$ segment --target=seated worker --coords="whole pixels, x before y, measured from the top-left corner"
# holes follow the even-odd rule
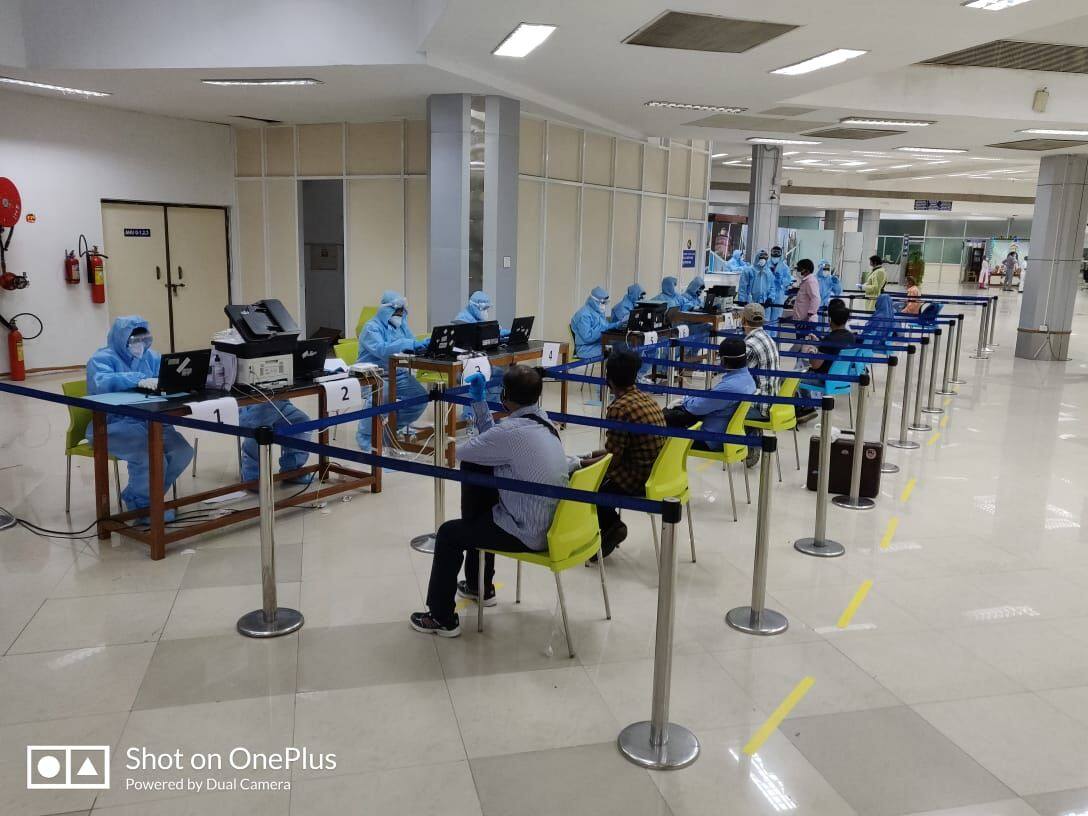
[[[668,309],[681,307],[683,300],[683,294],[677,291],[677,277],[667,276],[662,279],[662,288],[660,293],[651,299],[656,302],[664,302]]]
[[[704,298],[705,288],[704,279],[700,276],[696,275],[690,282],[681,296],[681,301],[680,308],[684,311],[695,311],[701,308]]]
[[[808,324],[816,321],[821,304],[821,298],[818,280],[814,274],[814,266],[810,259],[805,258],[798,261],[797,270],[801,277],[799,288],[795,298],[791,317],[795,323]],[[798,326],[799,330],[808,326]]]
[[[95,352],[86,365],[87,395],[94,395],[131,390],[139,387],[156,388],[160,364],[160,354],[151,349],[153,339],[147,320],[138,316],[117,317],[108,333],[106,345]],[[139,510],[149,507],[148,423],[143,420],[107,413],[107,447],[109,454],[127,463],[128,483],[121,492],[120,499],[126,510]],[[193,449],[172,425],[162,424],[163,464],[163,488],[166,493],[193,459]],[[92,439],[92,425],[87,426],[88,441]],[[174,519],[174,510],[166,513],[167,520]]]
[[[605,309],[609,299],[607,291],[598,286],[593,289],[582,307],[573,315],[570,325],[574,338],[576,355],[580,358],[597,357],[601,356],[601,337],[604,332],[622,326],[624,321],[607,321]]]
[[[407,310],[405,298],[391,289],[382,294],[380,306],[376,315],[364,324],[359,337],[359,351],[357,361],[373,363],[388,371],[392,354],[411,353],[425,350],[429,344],[429,339],[416,340],[407,323]],[[426,391],[408,368],[398,368],[396,386],[398,400],[425,395]],[[397,412],[398,428],[403,429],[422,415],[426,405],[420,404]],[[357,443],[364,452],[371,451],[371,419],[360,420],[356,436]],[[389,388],[387,384],[384,394],[384,400],[389,401]]]
[[[841,279],[833,272],[829,261],[823,258],[819,263],[817,271],[818,282],[820,287],[821,299],[821,307],[827,307],[831,298],[841,296],[842,292],[842,288]]]
[[[454,317],[452,323],[471,323],[484,322],[491,319],[490,314],[492,307],[491,299],[484,291],[475,291],[470,297],[466,307]],[[492,374],[488,384],[488,401],[498,401],[501,392],[504,369],[497,366],[492,368]],[[471,409],[466,406],[461,413],[463,418],[471,417]],[[509,331],[500,327],[500,336],[504,338],[509,336]]]
[[[908,275],[905,280],[907,288],[906,292],[907,298],[907,302],[901,310],[901,314],[915,316],[920,314],[923,305],[920,299],[921,293],[920,289],[916,281],[913,277]]]
[[[239,423],[242,427],[255,428],[266,426],[272,427],[279,423],[295,424],[309,421],[309,416],[287,400],[271,400],[240,408]],[[243,481],[254,481],[258,479],[259,473],[258,444],[253,437],[243,439],[241,473]],[[283,473],[304,467],[310,456],[308,452],[288,447],[281,446],[279,460],[279,472]],[[314,474],[307,474],[285,481],[295,484],[310,484]],[[297,435],[308,442],[312,437],[312,433]]]
[[[738,287],[737,300],[741,303],[758,303],[766,309],[773,303],[776,290],[776,284],[774,276],[768,266],[768,254],[766,250],[759,250],[753,265],[747,267],[741,274]]]
[[[725,265],[726,272],[730,272],[741,273],[748,268],[748,264],[744,260],[742,250],[738,249],[733,251],[732,255]]]
[[[756,385],[747,367],[747,349],[744,341],[737,338],[727,338],[719,345],[719,356],[725,372],[721,379],[711,388],[710,393],[724,393],[737,396],[728,400],[689,396],[685,398],[681,406],[665,409],[665,420],[668,427],[688,427],[702,420],[702,431],[724,433],[738,406],[745,396],[756,393]],[[697,440],[692,447],[701,450],[722,450],[722,443],[708,443]]]
[[[625,324],[634,308],[637,303],[645,298],[645,292],[640,284],[635,283],[628,286],[624,296],[613,308],[611,312],[610,319],[613,323],[621,325]]]
[[[611,464],[598,492],[643,497],[646,483],[658,455],[666,442],[666,437],[611,430],[606,430],[605,447],[580,460],[582,468],[591,465],[607,454],[612,454]],[[605,378],[609,389],[615,397],[608,407],[606,417],[612,421],[665,427],[665,419],[661,408],[652,397],[638,389],[636,383],[641,363],[641,355],[626,346],[617,345],[605,361]],[[597,506],[597,513],[602,539],[602,552],[605,558],[626,539],[627,528],[614,507]]]
[[[438,528],[426,601],[427,611],[411,614],[410,623],[414,630],[450,638],[460,635],[459,617],[455,610],[456,594],[478,601],[478,564],[477,543],[501,552],[546,551],[547,535],[558,501],[553,498],[462,484],[462,518],[444,523]],[[468,378],[478,434],[458,445],[456,455],[465,470],[491,472],[495,477],[521,480],[555,486],[567,485],[567,461],[559,434],[538,404],[543,386],[542,370],[515,364],[508,369],[503,380],[503,404],[509,415],[497,424],[484,403],[487,385],[478,373]],[[494,555],[488,554],[485,560],[485,606],[496,604],[494,584]],[[464,559],[465,581],[457,582]]]

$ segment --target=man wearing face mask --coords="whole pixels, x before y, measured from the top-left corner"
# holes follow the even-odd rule
[[[827,259],[822,259],[819,263],[817,275],[821,298],[821,307],[827,307],[831,298],[841,296],[842,292],[841,280],[832,271],[830,263]]]
[[[705,290],[705,286],[703,278],[697,275],[691,281],[681,296],[682,300],[680,308],[685,311],[695,311],[701,307]]]
[[[726,262],[725,266],[726,272],[742,273],[750,266],[743,260],[743,251],[739,249],[733,252],[730,259]]]
[[[156,388],[161,356],[151,349],[153,339],[147,321],[140,316],[125,316],[116,318],[107,336],[107,344],[93,354],[86,366],[87,391],[90,396],[139,388]],[[126,510],[136,510],[150,506],[148,444],[148,425],[145,421],[109,413],[107,417],[107,447],[109,454],[127,462],[128,483],[119,496]],[[162,429],[164,491],[168,492],[193,458],[193,449],[173,426],[163,424]],[[173,520],[174,511],[167,511],[167,520]],[[88,440],[93,429],[88,425]]]
[[[471,323],[484,322],[491,319],[492,304],[488,295],[482,291],[475,291],[470,297],[467,305],[453,319],[452,323]],[[488,401],[498,401],[501,392],[504,369],[500,367],[493,367],[487,390]],[[462,411],[462,417],[467,419],[472,416],[472,409],[467,406]],[[500,327],[500,335],[505,338],[510,333]]]
[[[788,263],[783,256],[781,247],[773,246],[771,252],[768,266],[773,274],[775,282],[775,290],[772,296],[774,303],[780,304],[785,302],[790,288],[793,282],[793,276]],[[777,323],[782,314],[782,308],[777,306],[771,306],[768,314],[770,322]]]
[[[601,337],[604,332],[623,325],[623,321],[609,321],[606,317],[606,308],[609,298],[607,291],[598,286],[592,290],[584,305],[573,315],[570,326],[575,342],[575,351],[578,358],[596,357],[601,355]]]
[[[662,279],[662,291],[652,299],[656,302],[664,302],[668,309],[681,307],[684,295],[677,290],[677,285],[678,281],[676,277],[668,276]]]
[[[613,308],[609,319],[614,323],[622,324],[626,322],[637,303],[645,298],[646,294],[641,285],[634,283],[628,287],[624,296]]]
[[[387,370],[390,366],[390,358],[395,354],[416,352],[425,350],[429,344],[429,339],[416,340],[408,325],[406,301],[398,292],[387,290],[382,294],[380,306],[376,315],[365,324],[359,336],[359,354],[357,362],[369,362]],[[421,385],[408,368],[400,367],[397,374],[397,399],[402,400],[427,394]],[[398,429],[402,430],[420,417],[426,406],[421,404],[397,411]],[[371,451],[371,420],[365,419],[360,421],[356,436],[357,443],[363,451]],[[389,400],[389,390],[387,384],[384,396],[385,401]]]
[[[759,250],[753,265],[748,267],[741,275],[738,288],[737,300],[743,303],[758,303],[766,309],[773,301],[776,290],[775,276],[769,267],[769,257],[766,250]]]

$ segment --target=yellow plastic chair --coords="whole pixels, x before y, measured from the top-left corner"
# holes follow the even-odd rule
[[[362,331],[363,326],[378,313],[379,306],[364,306],[361,311],[359,319],[355,328],[355,337],[358,338]]]
[[[435,383],[448,385],[447,375],[441,372],[422,370],[413,370],[413,373],[418,381],[422,383]],[[429,333],[415,336],[417,340],[430,340],[431,334]]]
[[[769,407],[768,420],[757,420],[747,419],[745,423],[747,427],[756,428],[774,433],[789,431],[793,432],[797,470],[800,470],[799,448],[795,405],[785,404],[771,404]],[[800,382],[800,378],[787,378],[781,384],[777,396],[791,398],[796,395]],[[779,483],[782,479],[779,453],[776,448],[775,456]]]
[[[544,552],[527,552],[511,553],[479,549],[479,575],[478,598],[485,598],[485,552],[517,560],[517,579],[516,602],[520,604],[521,586],[521,563],[531,563],[546,567],[552,571],[555,578],[564,631],[570,657],[576,657],[568,621],[563,589],[559,573],[584,563],[601,550],[601,539],[595,504],[563,499],[558,502],[548,533],[548,549]],[[576,471],[571,475],[569,485],[573,489],[597,492],[613,457],[609,454],[594,464]],[[607,620],[612,620],[605,576],[604,558],[598,558],[598,563],[602,593]],[[483,631],[483,603],[478,603],[478,631]]]
[[[93,413],[90,409],[68,405],[69,424],[66,434],[65,448],[66,462],[66,514],[70,512],[72,456],[94,458],[93,445],[87,441],[87,429],[92,419]],[[79,398],[87,396],[87,388],[85,379],[62,383],[62,391],[66,396]],[[121,490],[120,485],[118,459],[109,455],[109,460],[113,463],[116,488],[119,506]]]
[[[692,448],[689,455],[693,457],[707,459],[720,462],[727,473],[734,521],[738,521],[733,480],[731,470],[731,465],[738,462],[744,462],[747,456],[747,446],[738,444],[726,443],[721,451],[706,451]],[[726,429],[727,434],[741,436],[745,435],[744,427],[746,418],[752,404],[746,401],[739,404]],[[751,505],[751,496],[747,468],[742,468],[744,476],[747,501]]]
[[[334,347],[334,355],[350,366],[357,361],[359,344],[357,338],[340,340]]]
[[[660,451],[645,485],[645,494],[648,499],[659,501],[674,497],[680,500],[681,504],[688,506],[687,516],[692,563],[696,561],[695,545],[691,509],[689,503],[689,481],[687,471],[687,462],[694,440],[677,437],[669,437]],[[650,517],[655,553],[660,560],[658,528],[653,515]],[[701,430],[701,423],[696,423],[691,430]]]

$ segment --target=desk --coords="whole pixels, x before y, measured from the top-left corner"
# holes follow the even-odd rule
[[[399,368],[437,372],[446,376],[447,388],[457,388],[461,383],[463,365],[460,359],[438,359],[409,355],[394,355],[389,362],[389,402],[396,401],[397,373]],[[544,345],[544,341],[532,341],[517,350],[503,350],[486,356],[493,367],[510,365],[541,358]],[[459,426],[456,410],[448,412],[446,457],[449,468],[456,467],[455,447],[457,430]],[[426,441],[433,434],[433,430],[424,429],[413,438],[399,440],[400,446],[406,450],[417,452],[427,449]],[[568,384],[565,380],[561,382],[561,411],[567,413]],[[560,342],[561,363],[569,362],[569,343]],[[391,428],[396,429],[396,414],[390,413],[388,422]]]
[[[258,481],[241,482],[169,501],[165,500],[163,465],[162,423],[149,420],[148,444],[150,508],[110,514],[110,485],[107,448],[107,414],[95,410],[92,415],[97,527],[98,539],[108,539],[113,531],[148,545],[152,561],[164,558],[167,545],[206,532],[259,517],[259,507],[241,509],[223,516],[194,523],[169,531],[165,529],[165,511],[200,503],[211,498],[246,489],[257,489]],[[316,473],[319,480],[324,483],[332,473],[347,479],[275,501],[276,511],[351,490],[368,487],[375,493],[381,492],[381,468],[364,471],[329,462],[328,457],[320,456],[317,463],[274,476],[275,481]],[[189,415],[190,411],[185,403],[225,396],[236,396],[241,407],[265,401],[261,396],[237,396],[218,391],[206,391],[177,400],[152,402],[145,407],[149,414],[160,413],[177,416]],[[267,393],[276,400],[318,396],[320,418],[328,415],[324,388],[319,384],[301,380],[292,386]],[[375,398],[375,405],[380,403],[381,379],[370,375],[360,378]],[[372,417],[372,432],[376,454],[381,455],[380,416]],[[150,528],[145,532],[128,526],[131,521],[142,516],[150,518]],[[318,437],[320,444],[328,444],[328,428],[319,431]]]

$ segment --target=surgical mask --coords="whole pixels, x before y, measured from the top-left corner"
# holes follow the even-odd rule
[[[477,304],[477,308],[480,314],[486,317],[489,313],[491,308],[490,305],[481,306]]]
[[[756,263],[757,268],[762,268],[766,266],[767,260],[766,258],[758,258]]]
[[[779,253],[772,253],[771,258],[777,260],[781,258],[781,254]]]
[[[603,300],[593,299],[596,305],[599,312],[604,313],[607,305],[608,300]]]
[[[150,334],[143,334],[135,337],[130,337],[127,346],[128,351],[133,357],[138,358],[142,357],[145,351],[151,346],[152,338]]]
[[[393,314],[389,319],[389,324],[395,328],[399,328],[401,326],[403,318],[399,315]]]

